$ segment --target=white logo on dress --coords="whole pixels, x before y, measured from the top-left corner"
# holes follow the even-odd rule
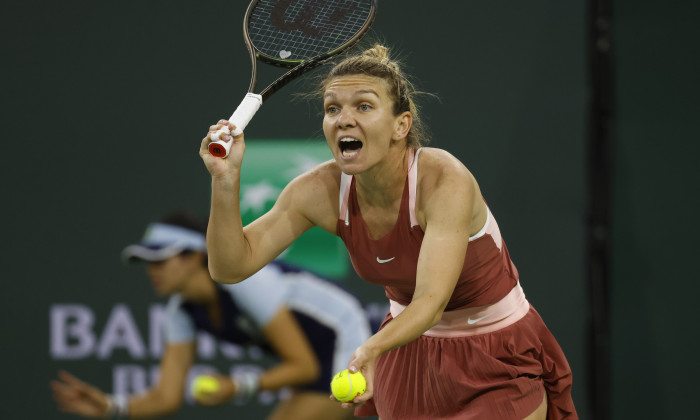
[[[480,321],[492,315],[492,313],[490,313],[486,315],[478,318],[473,319],[470,317],[468,317],[467,323],[470,325]]]
[[[395,259],[397,257],[393,257],[388,259],[380,259],[378,256],[377,258],[377,262],[381,264],[386,263]]]

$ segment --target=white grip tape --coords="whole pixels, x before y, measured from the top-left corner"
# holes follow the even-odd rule
[[[262,96],[254,93],[247,93],[243,100],[239,105],[232,115],[228,120],[237,128],[231,133],[227,126],[225,126],[220,129],[211,136],[212,140],[216,141],[220,140],[220,135],[225,134],[233,134],[234,137],[240,135],[251,120],[262,104]]]
[[[240,135],[251,120],[262,104],[262,96],[254,93],[247,93],[243,100],[229,119],[229,121],[237,128],[232,132],[233,136],[237,136]]]

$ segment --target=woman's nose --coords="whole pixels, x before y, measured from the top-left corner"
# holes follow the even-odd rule
[[[337,126],[340,128],[344,128],[355,125],[355,120],[353,115],[352,114],[349,110],[341,110],[338,116],[337,121]]]

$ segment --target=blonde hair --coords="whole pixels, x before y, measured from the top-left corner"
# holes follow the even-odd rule
[[[407,146],[412,147],[419,147],[429,141],[427,130],[419,114],[419,109],[414,100],[415,96],[419,94],[403,72],[398,61],[389,58],[389,49],[381,44],[377,44],[358,55],[347,57],[334,66],[322,81],[320,87],[321,93],[333,79],[344,76],[361,74],[376,77],[384,80],[388,83],[390,96],[394,104],[393,111],[395,116],[407,111],[411,113],[413,121],[411,128],[407,136]]]

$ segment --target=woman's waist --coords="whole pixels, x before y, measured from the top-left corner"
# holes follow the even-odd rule
[[[484,306],[472,307],[444,312],[440,321],[422,335],[436,337],[452,337],[481,334],[496,331],[511,325],[521,319],[529,311],[530,305],[525,296],[522,288],[518,282],[507,295],[497,302]],[[403,305],[390,298],[390,314],[395,318],[405,309]]]

